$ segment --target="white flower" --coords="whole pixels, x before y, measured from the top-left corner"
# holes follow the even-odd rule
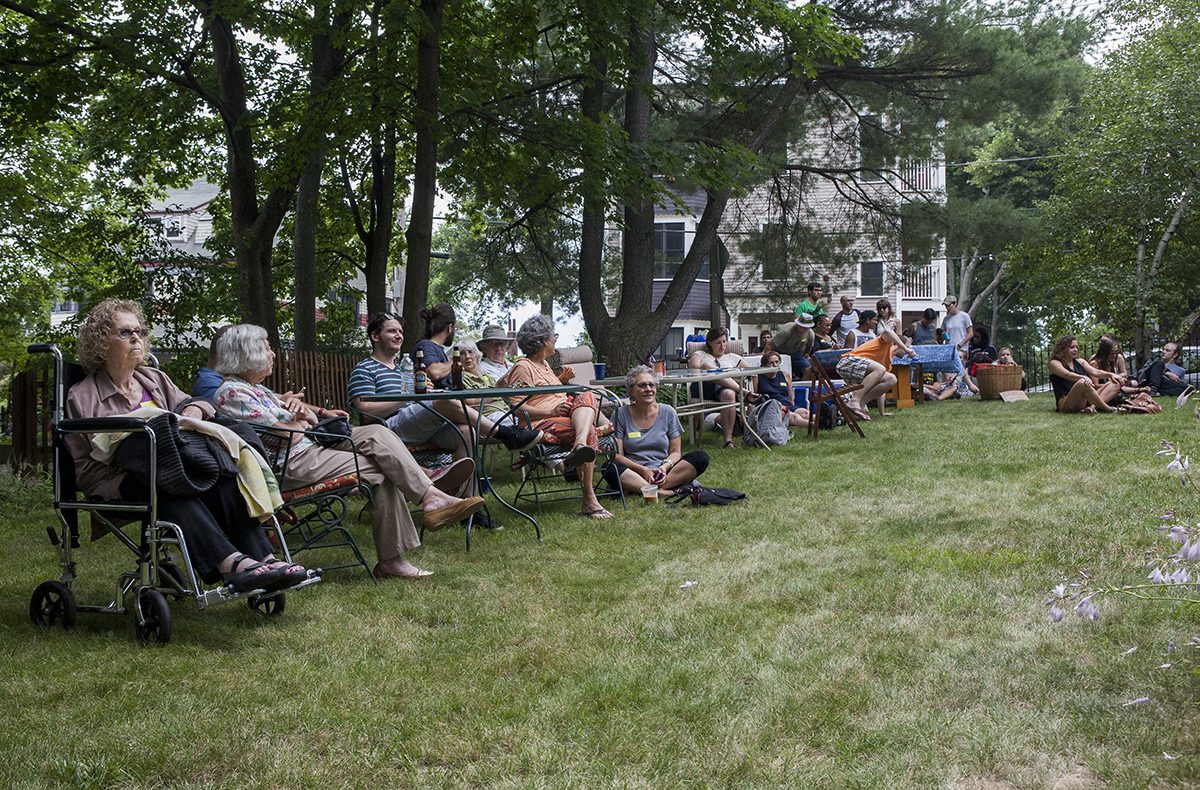
[[[1139,697],[1122,704],[1122,706],[1128,707],[1129,706],[1141,705],[1149,702],[1151,698],[1147,697]]]
[[[1126,656],[1130,655],[1138,650],[1138,646],[1134,646],[1121,653],[1121,656]]]

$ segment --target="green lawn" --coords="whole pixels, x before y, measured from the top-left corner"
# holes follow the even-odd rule
[[[868,424],[866,441],[839,429],[814,444],[802,437],[775,451],[721,450],[706,436],[714,461],[706,482],[748,491],[749,501],[729,508],[631,508],[607,524],[584,522],[565,503],[544,519],[544,541],[513,521],[504,532],[480,534],[468,555],[459,532],[435,533],[414,559],[438,573],[430,582],[374,584],[347,570],[289,598],[287,612],[271,622],[236,604],[198,612],[187,602],[175,603],[175,639],[166,647],[138,647],[129,618],[83,616],[74,631],[39,633],[27,622],[28,597],[37,583],[56,574],[55,555],[45,538],[48,494],[1,480],[0,532],[7,562],[0,578],[0,693],[6,701],[0,747],[3,786],[517,786],[1086,787],[1195,786],[1200,770],[1196,654],[1185,645],[1200,629],[1200,610],[1119,600],[1101,601],[1103,621],[1050,623],[1042,599],[1064,572],[1137,580],[1142,549],[1165,544],[1152,532],[1163,509],[1189,504],[1154,452],[1159,439],[1195,440],[1200,423],[1171,407],[1160,416],[1058,416],[1044,394],[1025,404],[957,402],[919,408]],[[81,554],[92,599],[108,589],[121,554],[104,540]]]

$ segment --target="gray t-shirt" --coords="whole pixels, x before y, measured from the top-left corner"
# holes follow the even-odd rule
[[[633,423],[628,406],[622,406],[615,414],[613,420],[615,438],[621,440],[625,457],[641,465],[654,468],[662,464],[668,456],[670,439],[683,433],[682,425],[674,409],[667,404],[660,404],[658,414],[653,424],[647,430],[640,429]]]
[[[947,315],[943,320],[942,327],[951,343],[957,345],[963,342],[972,326],[971,317],[964,311],[960,311],[954,315]]]

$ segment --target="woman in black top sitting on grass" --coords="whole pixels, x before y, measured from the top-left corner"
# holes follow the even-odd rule
[[[1057,411],[1061,413],[1078,413],[1113,412],[1118,410],[1107,403],[1120,392],[1120,385],[1110,379],[1098,385],[1099,381],[1108,375],[1079,359],[1079,348],[1076,336],[1067,335],[1058,340],[1053,348],[1048,366],[1050,383],[1054,394]]]
[[[757,388],[759,395],[775,400],[783,405],[787,414],[788,425],[793,426],[807,425],[809,417],[808,411],[803,408],[796,408],[794,404],[794,390],[792,384],[792,376],[780,369],[781,359],[779,352],[771,350],[762,354],[760,366],[777,368],[774,374],[766,373],[759,374]]]

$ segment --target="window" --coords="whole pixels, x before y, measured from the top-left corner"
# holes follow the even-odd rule
[[[888,136],[883,126],[883,120],[878,116],[868,115],[861,117],[859,124],[859,165],[862,170],[862,178],[867,181],[883,181],[883,172],[888,166],[887,146]]]
[[[165,234],[168,239],[179,239],[183,237],[183,225],[180,219],[173,217],[168,217],[164,222]]]
[[[655,255],[655,263],[654,278],[659,279],[672,279],[678,271],[685,256],[685,225],[681,221],[673,223],[656,223],[654,227]]]
[[[760,253],[763,280],[788,280],[788,227],[782,223],[764,223],[762,230]]]
[[[655,358],[659,360],[670,360],[675,359],[677,350],[684,347],[684,329],[681,327],[671,327],[657,349],[654,353]]]
[[[860,263],[859,295],[865,297],[882,297],[884,293],[884,264],[880,260]]]

